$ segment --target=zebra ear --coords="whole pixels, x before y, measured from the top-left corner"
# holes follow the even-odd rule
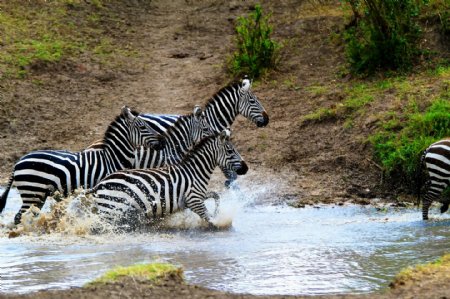
[[[230,129],[224,129],[220,134],[220,140],[223,142],[228,141],[230,139],[231,133]]]
[[[123,117],[131,122],[134,121],[135,117],[136,117],[132,112],[132,111],[129,107],[125,106],[123,106],[121,112],[121,114]]]
[[[202,112],[202,110],[200,106],[198,105],[197,104],[194,108],[193,112],[194,116],[198,118],[199,117],[201,116]]]
[[[241,89],[246,92],[250,90],[251,85],[251,81],[250,80],[246,75],[242,81],[242,87]]]

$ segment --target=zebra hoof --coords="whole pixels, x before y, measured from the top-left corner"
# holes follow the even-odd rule
[[[240,190],[239,186],[236,182],[235,180],[226,180],[224,184],[227,189],[238,190]]]
[[[210,222],[208,222],[208,230],[211,231],[218,231],[219,229],[219,227],[218,227],[212,223]]]
[[[224,184],[224,185],[228,190],[230,188],[232,183],[233,183],[233,180],[226,180]]]
[[[442,205],[440,209],[441,214],[442,213],[444,213],[448,210],[449,206],[449,203],[446,203]]]
[[[21,223],[22,213],[21,214],[20,212],[16,214],[14,218],[14,224],[17,225]]]

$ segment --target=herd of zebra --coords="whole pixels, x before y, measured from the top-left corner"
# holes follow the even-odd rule
[[[259,100],[251,91],[251,81],[246,77],[239,82],[231,84],[223,88],[210,98],[203,109],[196,105],[190,115],[164,115],[140,114],[124,106],[121,113],[108,127],[102,140],[97,141],[82,151],[77,153],[61,150],[43,150],[30,152],[21,158],[16,164],[6,189],[0,197],[0,212],[4,210],[10,189],[15,185],[23,202],[13,221],[19,225],[23,213],[33,205],[41,209],[47,197],[57,191],[66,196],[78,188],[87,189],[87,194],[92,194],[100,215],[108,221],[118,223],[136,223],[156,220],[181,209],[188,208],[197,214],[212,227],[211,217],[204,204],[205,199],[214,197],[217,205],[218,193],[207,191],[207,186],[214,169],[219,166],[226,178],[225,185],[229,186],[238,176],[247,173],[248,167],[230,140],[230,127],[238,115],[242,115],[260,127],[267,126],[269,117]],[[422,161],[428,173],[422,211],[424,220],[428,220],[428,211],[432,201],[440,199],[443,191],[450,183],[450,140],[442,140],[431,145],[423,154]],[[441,212],[448,210],[450,201],[444,200]]]
[[[231,142],[229,128],[240,113],[259,127],[268,125],[269,117],[258,99],[251,91],[251,81],[245,77],[241,82],[233,83],[221,89],[206,104],[203,111],[199,106],[195,106],[191,114],[183,115],[162,115],[140,114],[125,107],[107,129],[102,140],[96,142],[81,152],[72,152],[60,150],[44,150],[31,152],[22,157],[16,164],[6,189],[0,198],[0,213],[4,209],[11,186],[16,187],[24,204],[13,220],[16,224],[20,223],[22,214],[33,205],[41,209],[47,197],[57,191],[66,196],[78,188],[87,189],[93,196],[100,215],[107,220],[120,223],[131,219],[152,220],[159,218],[183,208],[189,208],[212,226],[211,219],[205,207],[204,200],[211,197],[217,200],[218,196],[215,192],[207,192],[207,186],[213,170],[219,165],[227,179],[226,184],[230,184],[239,175],[245,174],[249,168]]]

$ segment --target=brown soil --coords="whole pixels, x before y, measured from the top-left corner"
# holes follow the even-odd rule
[[[239,16],[249,12],[253,6],[252,1],[151,1],[151,5],[137,0],[111,2],[102,13],[103,25],[115,41],[131,45],[138,50],[137,57],[122,57],[112,65],[97,63],[86,57],[64,61],[55,65],[34,65],[27,80],[3,80],[0,87],[0,182],[6,184],[15,161],[29,151],[39,149],[63,149],[78,151],[101,137],[108,124],[119,112],[124,104],[146,113],[189,113],[195,104],[202,104],[221,87],[227,84],[229,78],[224,67],[227,57],[233,50],[234,21]],[[262,1],[264,7],[272,11],[275,29],[274,38],[287,41],[282,51],[278,68],[253,87],[254,93],[260,98],[270,117],[270,125],[260,130],[243,118],[238,119],[233,127],[235,144],[254,170],[283,176],[291,187],[280,190],[279,197],[301,205],[315,202],[336,203],[347,201],[369,203],[371,198],[390,196],[380,191],[380,170],[371,160],[370,150],[362,141],[365,137],[364,128],[344,128],[338,120],[313,124],[303,124],[300,117],[322,106],[329,107],[344,98],[339,84],[349,79],[336,77],[343,62],[343,47],[330,39],[330,34],[342,27],[345,20],[332,8],[325,13],[315,8],[312,1],[281,1]],[[252,297],[226,294],[169,280],[161,286],[149,286],[145,283],[128,280],[117,284],[91,289],[73,289],[61,292],[41,292],[23,297],[44,298],[90,298],[149,297],[160,298],[181,296],[189,298],[212,297]],[[311,93],[307,87],[328,86],[325,92]],[[449,285],[443,283],[433,289],[437,294],[445,288],[449,294]],[[114,14],[115,18],[108,18],[109,13]]]
[[[143,112],[188,114],[195,104],[202,104],[229,80],[224,67],[227,57],[233,50],[234,20],[239,16],[249,12],[253,5],[247,2],[199,1],[173,1],[169,3],[154,1],[149,5],[130,1],[126,4],[115,4],[102,11],[105,28],[111,27],[110,35],[117,41],[131,45],[138,50],[138,57],[120,57],[113,68],[82,57],[76,61],[70,60],[54,65],[33,65],[29,79],[4,82],[0,111],[0,182],[6,183],[15,161],[29,151],[39,149],[65,149],[78,151],[101,137],[106,127],[124,104]],[[331,122],[310,126],[301,125],[301,116],[313,111],[320,106],[328,106],[342,98],[341,91],[333,86],[339,83],[335,76],[343,60],[343,49],[330,41],[329,34],[341,27],[344,20],[339,16],[321,16],[310,4],[296,1],[287,1],[280,3],[267,2],[264,6],[273,11],[276,39],[287,41],[281,54],[279,67],[253,89],[264,105],[270,116],[270,126],[261,130],[240,116],[234,126],[235,143],[253,169],[263,172],[293,171],[287,178],[292,189],[284,191],[286,198],[303,203],[340,201],[354,198],[375,196],[371,189],[378,183],[379,171],[366,158],[367,152],[351,130],[343,130],[340,123]],[[312,96],[307,87],[322,85],[332,86],[324,94]],[[308,9],[308,17],[302,17]],[[117,22],[119,17],[124,23]]]
[[[68,290],[58,291],[41,291],[24,295],[0,295],[0,299],[21,299],[34,298],[32,299],[69,298],[79,299],[86,298],[92,299],[108,298],[112,299],[119,298],[226,298],[240,298],[244,299],[263,298],[271,299],[292,298],[306,299],[310,298],[321,299],[376,299],[413,298],[436,298],[443,299],[448,298],[449,290],[445,283],[448,282],[448,272],[443,275],[440,274],[428,276],[433,278],[433,282],[430,280],[412,281],[402,285],[397,285],[387,292],[378,294],[348,295],[304,296],[285,296],[281,295],[267,296],[259,296],[244,294],[233,294],[212,290],[197,286],[186,284],[183,279],[176,276],[172,276],[161,280],[156,283],[152,283],[148,281],[136,279],[129,277],[123,278],[116,282],[81,288],[73,288]]]

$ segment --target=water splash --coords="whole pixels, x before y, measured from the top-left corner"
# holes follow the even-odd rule
[[[77,189],[69,197],[63,197],[57,192],[51,197],[47,198],[46,208],[40,210],[34,206],[23,214],[21,224],[13,228],[6,226],[10,229],[8,233],[9,237],[26,236],[37,236],[55,233],[64,235],[81,236],[96,234],[117,234],[117,227],[106,221],[98,214],[92,195],[87,195],[83,189]],[[215,190],[219,193],[220,201],[217,213],[210,221],[220,229],[228,229],[232,227],[233,220],[245,207],[249,207],[267,202],[273,202],[277,192],[283,185],[282,179],[276,179],[262,176],[255,172],[250,171],[247,175],[238,179],[229,190],[223,186],[223,177],[220,175],[213,181],[209,190]],[[176,230],[203,229],[207,228],[207,223],[201,220],[199,216],[187,209],[168,216],[158,222],[140,226],[140,232],[163,230]],[[205,201],[208,211],[214,211],[215,207],[212,200]]]
[[[104,222],[96,212],[94,201],[91,195],[86,195],[84,189],[77,189],[72,194],[67,197],[63,197],[57,192],[51,197],[47,198],[47,204],[48,208],[41,210],[34,206],[30,207],[22,216],[22,222],[9,232],[9,237],[16,237],[22,235],[36,236],[54,233],[69,235],[82,236],[100,232],[111,232],[114,228],[109,224]]]

